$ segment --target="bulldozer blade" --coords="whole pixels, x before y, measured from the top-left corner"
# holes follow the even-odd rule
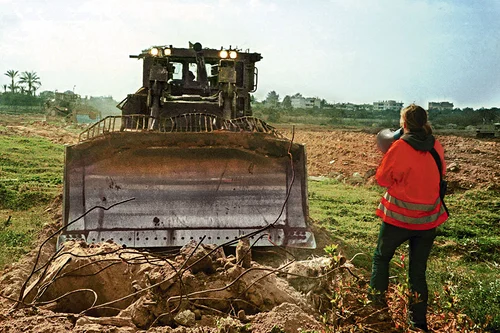
[[[308,248],[316,248],[314,236],[309,230],[306,223],[308,212],[305,146],[264,133],[214,131],[206,133],[116,132],[110,133],[66,148],[64,178],[64,208],[63,221],[67,228],[59,237],[58,246],[67,240],[82,239],[89,243],[111,240],[128,247],[148,248],[182,246],[191,240],[220,245],[252,233],[251,244],[258,246],[269,246],[273,245]],[[112,205],[135,197],[135,199],[108,209]]]

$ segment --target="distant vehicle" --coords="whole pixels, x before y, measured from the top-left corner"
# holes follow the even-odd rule
[[[69,90],[62,93],[56,92],[52,98],[45,101],[43,106],[45,114],[50,117],[56,117],[65,119],[67,122],[78,123],[93,123],[101,119],[101,114],[99,110],[87,104],[85,99],[82,99],[80,95],[79,95]]]
[[[476,129],[476,137],[481,138],[489,138],[500,137],[500,123],[495,123],[492,125],[484,125]]]

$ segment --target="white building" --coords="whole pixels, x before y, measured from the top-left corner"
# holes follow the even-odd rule
[[[403,106],[403,102],[397,102],[394,100],[385,100],[383,101],[374,102],[373,105],[373,110],[376,111],[381,111],[386,110],[397,111],[401,110]]]
[[[321,100],[318,98],[292,97],[291,100],[291,104],[292,108],[304,108],[308,109],[313,108],[320,108],[321,106]]]
[[[454,106],[454,104],[450,102],[445,101],[443,102],[429,102],[428,105],[428,110],[449,111],[453,110]]]

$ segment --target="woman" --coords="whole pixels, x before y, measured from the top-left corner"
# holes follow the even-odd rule
[[[389,264],[398,246],[409,240],[409,282],[412,295],[416,295],[410,302],[410,314],[414,327],[427,331],[427,322],[426,318],[428,294],[426,279],[426,270],[427,262],[436,233],[436,228],[449,217],[440,198],[440,178],[437,163],[430,151],[434,148],[441,160],[443,175],[445,169],[444,152],[443,147],[433,136],[427,113],[422,107],[413,104],[401,110],[401,124],[405,132],[400,140],[395,141],[384,156],[376,174],[377,181],[381,186],[386,187],[387,191],[381,200],[376,213],[383,221],[380,230],[376,249],[373,258],[372,274],[370,282],[371,290],[379,296],[374,297],[375,301],[385,303],[385,293],[388,288],[389,272]]]

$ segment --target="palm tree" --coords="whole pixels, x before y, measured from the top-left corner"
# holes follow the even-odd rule
[[[10,88],[12,93],[14,93],[17,88],[18,88],[16,84],[15,79],[19,72],[15,70],[7,70],[6,74],[5,72],[4,74],[10,78],[11,78],[11,83]]]
[[[19,90],[20,86],[16,84],[13,85],[11,84],[8,85],[9,90],[13,93],[15,93]]]
[[[28,89],[28,94],[31,95],[35,93],[37,88],[42,85],[41,84],[40,79],[36,73],[35,71],[29,72],[26,71],[21,74],[19,83],[24,84],[26,84]]]

